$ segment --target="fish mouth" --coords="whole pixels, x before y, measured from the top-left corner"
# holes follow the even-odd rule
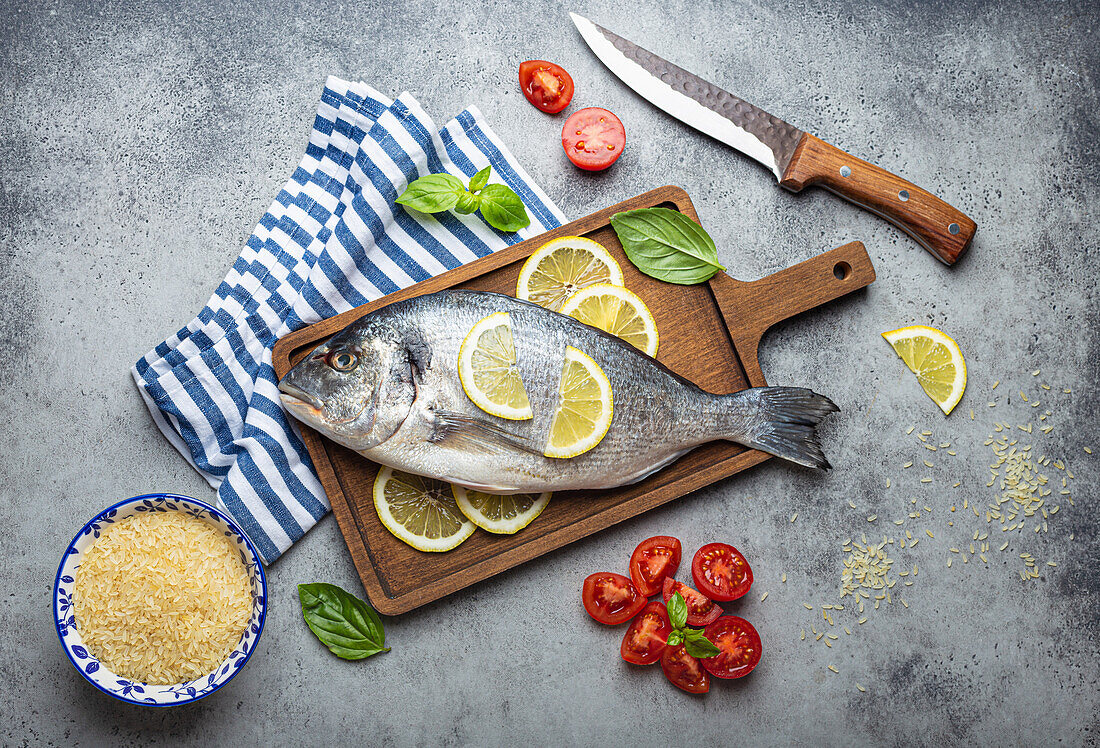
[[[278,388],[282,394],[280,396],[285,405],[292,408],[311,410],[318,413],[324,408],[324,401],[294,385],[284,380],[279,383]]]

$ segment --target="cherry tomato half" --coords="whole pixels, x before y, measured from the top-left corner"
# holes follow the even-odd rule
[[[702,666],[698,659],[688,654],[683,644],[672,647],[666,647],[661,657],[661,667],[668,680],[679,688],[690,693],[705,693],[709,691],[709,674]]]
[[[662,591],[664,579],[673,576],[678,569],[681,559],[681,542],[672,536],[655,536],[641,542],[634,551],[630,559],[629,568],[630,577],[641,594],[647,597],[654,595]]]
[[[590,616],[601,623],[609,625],[617,625],[632,619],[646,604],[646,598],[640,595],[630,579],[622,575],[610,572],[597,572],[587,577],[583,583],[582,598],[583,605]]]
[[[720,654],[702,660],[702,665],[708,672],[716,677],[730,679],[743,677],[752,671],[760,661],[762,653],[762,644],[756,629],[747,621],[737,616],[722,616],[707,626],[704,635],[720,650]]]
[[[668,636],[672,630],[665,605],[659,602],[654,601],[648,603],[639,615],[632,621],[623,638],[620,651],[623,660],[637,665],[648,665],[656,663],[665,649]]]
[[[662,591],[663,599],[667,603],[674,593],[679,592],[686,602],[688,611],[687,620],[687,626],[699,627],[708,625],[722,615],[722,609],[708,598],[694,589],[670,577],[666,577]]]
[[[753,582],[752,570],[744,557],[735,547],[722,543],[710,543],[699,549],[694,556],[692,564],[692,576],[696,586],[701,592],[712,600],[727,601],[738,599],[748,592]]]
[[[562,111],[571,102],[574,92],[574,83],[569,73],[556,64],[542,60],[528,60],[519,65],[519,80],[522,92],[530,103],[544,112],[555,113]]]
[[[626,133],[621,121],[611,112],[601,108],[591,107],[576,111],[567,120],[562,131],[562,143],[566,154],[572,163],[582,169],[596,171],[605,169],[617,160],[625,147]]]

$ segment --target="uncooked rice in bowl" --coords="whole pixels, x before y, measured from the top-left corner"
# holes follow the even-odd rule
[[[252,615],[252,597],[248,572],[233,541],[208,523],[182,512],[145,512],[122,520],[107,529],[87,553],[77,571],[74,589],[74,603],[77,631],[90,654],[119,676],[153,685],[168,685],[193,680],[214,671],[236,646]]]

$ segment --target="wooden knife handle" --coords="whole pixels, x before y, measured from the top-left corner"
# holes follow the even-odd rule
[[[821,186],[885,218],[908,234],[945,264],[953,265],[967,249],[976,231],[976,223],[966,215],[930,193],[892,173],[853,156],[807,133],[802,137],[780,181],[781,186],[796,192],[810,185]]]

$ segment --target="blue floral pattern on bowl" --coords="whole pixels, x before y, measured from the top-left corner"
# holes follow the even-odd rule
[[[62,645],[69,659],[85,679],[102,691],[122,701],[147,706],[168,706],[189,703],[209,695],[230,681],[243,667],[255,650],[264,626],[267,603],[266,579],[259,554],[237,525],[227,516],[208,504],[182,495],[159,493],[133,497],[112,506],[97,515],[81,529],[65,551],[56,577],[53,597],[56,628]],[[81,641],[74,614],[73,594],[76,572],[84,555],[108,527],[141,512],[182,512],[211,524],[234,541],[249,574],[253,601],[252,617],[240,641],[215,672],[192,681],[171,685],[151,685],[122,678],[109,670],[91,654]]]

